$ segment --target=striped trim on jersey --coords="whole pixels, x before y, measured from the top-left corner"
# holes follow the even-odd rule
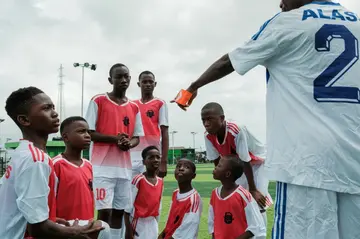
[[[275,214],[274,225],[272,231],[272,239],[284,239],[285,229],[286,210],[287,198],[287,183],[277,182],[276,189],[276,197],[275,210]]]
[[[144,176],[143,174],[139,174],[137,175],[133,178],[131,183],[135,186],[137,187],[138,184]]]
[[[246,203],[247,204],[251,202],[253,198],[252,197],[252,196],[249,191],[248,191],[241,186],[240,186],[234,191],[237,193],[241,196]]]
[[[52,159],[54,166],[57,162],[64,161],[68,164],[77,168],[84,166],[86,164],[90,164],[92,167],[92,163],[89,160],[82,158],[83,162],[82,165],[79,166],[72,163],[66,159],[60,154],[56,156]]]
[[[240,130],[238,126],[239,125],[234,124],[236,123],[226,122],[227,129],[229,133],[230,133],[234,136],[236,137],[239,134]]]
[[[191,194],[191,203],[190,212],[194,213],[198,213],[197,212],[199,209],[201,201],[199,194],[195,191],[195,193]]]
[[[36,147],[32,144],[28,144],[28,147],[31,153],[33,161],[36,162],[44,162],[45,158],[45,153],[41,150]]]

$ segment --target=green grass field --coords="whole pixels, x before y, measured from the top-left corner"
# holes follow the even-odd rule
[[[220,185],[220,183],[212,178],[213,164],[197,164],[197,175],[193,182],[193,186],[200,194],[202,198],[203,202],[203,210],[199,232],[198,239],[208,239],[212,237],[208,234],[207,223],[207,219],[208,207],[211,193],[214,188]],[[170,166],[168,170],[168,175],[165,179],[165,187],[163,197],[163,202],[162,211],[160,219],[159,231],[163,230],[165,225],[170,202],[171,200],[172,193],[177,187],[177,183],[175,179],[173,174],[174,168]],[[268,213],[267,238],[271,238],[271,232],[273,221],[273,206],[268,209]],[[269,191],[275,201],[275,183],[270,183],[269,187]]]

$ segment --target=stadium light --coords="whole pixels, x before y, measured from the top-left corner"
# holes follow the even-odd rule
[[[172,161],[174,165],[175,153],[175,149],[174,136],[177,132],[178,134],[178,131],[174,131],[176,130],[170,132],[170,133],[172,136],[172,144],[173,146],[172,149],[173,147],[172,151],[172,155],[173,161]]]
[[[0,149],[1,147],[1,141],[2,143],[1,136],[1,127],[0,129]],[[1,123],[5,121],[5,119],[0,118],[0,127],[1,125]]]
[[[196,132],[191,132],[191,133],[193,137],[193,143],[194,153],[195,151],[195,135],[198,133]]]
[[[91,64],[87,62],[86,62],[82,64],[75,62],[77,63],[73,63],[73,65],[76,69],[76,67],[81,67],[82,69],[82,87],[81,104],[81,116],[83,116],[83,108],[84,98],[83,100],[84,96],[84,68],[89,68],[91,70],[95,71],[97,69],[97,65],[95,64]]]

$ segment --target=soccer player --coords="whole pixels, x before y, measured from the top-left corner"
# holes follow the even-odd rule
[[[158,219],[160,211],[161,201],[163,189],[163,178],[157,177],[156,173],[159,169],[161,156],[159,150],[156,146],[147,146],[142,152],[143,162],[146,168],[146,172],[139,174],[132,179],[132,198],[133,202],[131,207],[126,210],[125,218],[126,230],[126,239],[131,239],[135,238],[140,239],[157,238],[158,234]]]
[[[100,94],[93,97],[89,104],[86,119],[89,125],[91,138],[93,142],[90,151],[90,157],[93,167],[94,179],[93,183],[95,191],[95,206],[98,211],[98,219],[109,223],[112,233],[112,238],[120,238],[122,234],[122,221],[124,209],[131,203],[131,185],[132,167],[130,154],[129,150],[139,144],[139,137],[144,135],[138,106],[126,98],[126,91],[129,86],[131,78],[128,67],[120,63],[114,65],[110,68],[108,81],[113,85],[113,90],[109,93]]]
[[[65,219],[71,224],[75,219],[80,219],[79,224],[87,224],[87,222],[94,219],[94,198],[92,184],[93,179],[92,166],[88,160],[82,158],[81,154],[83,150],[89,148],[91,140],[89,133],[88,134],[89,129],[88,125],[84,118],[75,116],[66,119],[61,123],[60,130],[61,135],[66,147],[64,152],[53,159],[55,173],[58,179],[56,194],[56,201],[57,209],[56,213],[57,217]],[[109,226],[105,222],[97,221],[96,224],[104,227],[105,229],[98,234],[100,235],[93,235],[93,238],[111,239]]]
[[[27,227],[31,236],[43,238],[86,238],[87,235],[98,232],[102,228],[98,227],[90,229],[93,225],[92,223],[85,226],[78,226],[77,220],[72,227],[68,227],[55,223],[57,221],[64,221],[61,219],[57,220],[56,215],[55,185],[56,179],[52,162],[50,158],[46,153],[46,143],[49,134],[58,132],[59,122],[58,115],[54,109],[54,105],[50,98],[38,88],[34,87],[26,87],[13,92],[7,99],[5,108],[8,114],[18,126],[22,133],[23,137],[18,146],[12,154],[12,159],[6,170],[0,190],[0,239],[23,239]]]
[[[182,90],[176,100],[183,109],[190,105],[200,87],[215,81],[235,71],[242,75],[259,64],[267,67],[267,147],[266,170],[270,180],[278,181],[275,208],[275,220],[273,232],[273,238],[343,239],[356,238],[360,235],[360,179],[358,175],[360,171],[360,146],[359,119],[360,115],[359,84],[360,67],[359,56],[360,20],[356,13],[332,1],[295,0],[282,0],[280,4],[282,11],[266,22],[254,36],[242,46],[223,56],[209,67],[186,91]]]
[[[158,239],[196,239],[198,234],[199,225],[202,211],[202,201],[199,194],[192,186],[192,181],[196,176],[196,167],[194,163],[188,159],[182,159],[178,160],[174,173],[178,184],[178,189],[173,192],[171,205],[165,229],[159,235]]]
[[[204,106],[201,111],[201,116],[203,124],[206,130],[205,135],[206,154],[208,159],[212,161],[217,165],[221,156],[232,154],[236,154],[244,163],[244,170],[245,174],[235,182],[249,191],[258,203],[263,216],[265,225],[267,224],[266,213],[265,209],[273,203],[270,195],[268,192],[268,181],[265,176],[264,167],[264,163],[266,151],[264,145],[244,126],[240,126],[233,122],[225,121],[224,111],[221,105],[212,101]]]
[[[154,96],[153,92],[157,84],[154,73],[148,71],[143,71],[139,76],[138,86],[141,88],[141,99],[133,101],[138,105],[140,110],[144,132],[144,136],[140,138],[140,144],[136,147],[132,149],[132,155],[131,157],[133,165],[133,176],[138,174],[144,172],[144,167],[141,155],[142,150],[148,146],[153,145],[157,147],[161,150],[161,162],[158,174],[161,177],[165,177],[167,173],[167,161],[169,144],[168,123],[168,111],[167,104],[162,100]]]
[[[212,191],[210,201],[208,221],[209,231],[213,238],[220,239],[227,239],[229,238],[240,239],[257,238],[255,239],[266,238],[266,227],[256,202],[250,193],[244,188],[235,182],[243,175],[243,162],[235,155],[222,156],[213,172],[213,179],[221,181],[222,185]]]

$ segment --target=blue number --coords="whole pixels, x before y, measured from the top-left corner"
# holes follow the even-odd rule
[[[359,59],[359,48],[357,39],[344,25],[338,25],[326,24],[315,34],[315,49],[319,52],[330,52],[331,41],[334,39],[343,39],[345,44],[345,49],[331,64],[327,69],[314,80],[314,99],[319,102],[333,102],[356,103],[360,103],[360,93],[359,88],[355,87],[337,86],[332,85],[341,78]]]

